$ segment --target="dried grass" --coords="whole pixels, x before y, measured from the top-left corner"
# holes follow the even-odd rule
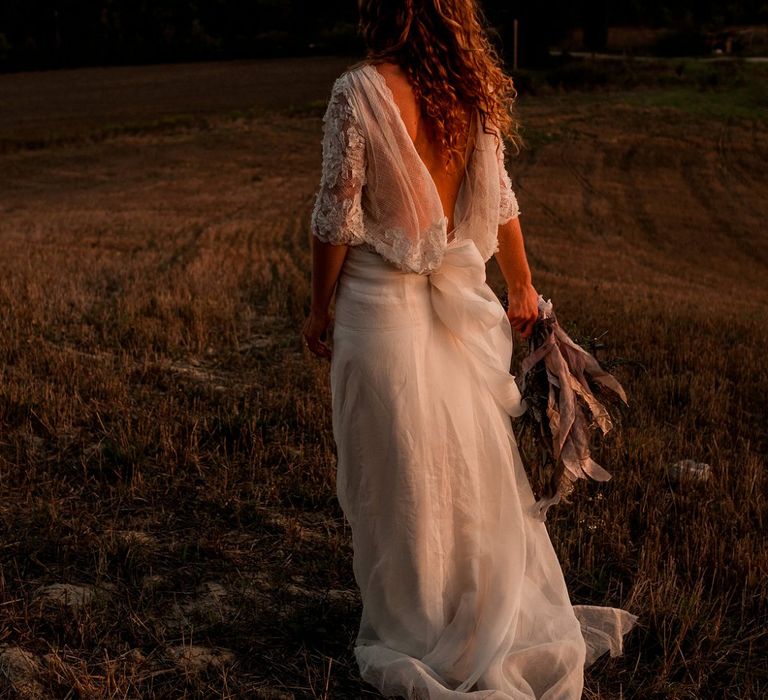
[[[0,643],[31,653],[44,697],[123,698],[375,698],[358,680],[351,651],[360,611],[351,568],[351,541],[335,498],[327,366],[306,355],[297,336],[308,295],[308,216],[319,173],[319,117],[268,112],[243,118],[209,116],[205,128],[184,127],[4,153],[0,161]],[[595,457],[615,475],[609,484],[579,485],[571,507],[550,510],[548,526],[576,603],[620,605],[641,616],[621,658],[600,660],[587,674],[586,698],[760,698],[766,694],[768,559],[765,547],[768,366],[765,362],[768,240],[765,234],[768,136],[764,123],[695,121],[664,111],[624,107],[619,96],[598,104],[572,96],[522,104],[525,121],[547,131],[547,141],[511,164],[536,286],[557,305],[559,319],[575,339],[607,334],[598,360],[625,359],[613,369],[631,398],[621,426]],[[39,590],[63,583],[105,590],[77,606],[41,604]],[[712,464],[712,477],[704,483],[672,482],[665,467],[686,457]],[[0,698],[20,693],[13,679],[0,675]],[[215,663],[177,665],[178,659],[212,653]],[[500,275],[491,263],[491,283],[500,292]]]

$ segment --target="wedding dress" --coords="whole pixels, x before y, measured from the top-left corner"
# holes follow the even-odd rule
[[[362,677],[385,696],[423,699],[574,700],[583,694],[583,669],[608,650],[613,657],[623,653],[623,637],[639,618],[620,608],[572,604],[546,526],[532,515],[534,499],[512,430],[512,420],[526,410],[511,372],[512,330],[501,304],[485,281],[485,263],[498,249],[498,226],[521,213],[504,164],[503,144],[476,123],[475,147],[467,163],[450,234],[435,184],[413,145],[384,76],[368,63],[347,70],[335,83],[324,119],[323,173],[312,216],[312,233],[323,241],[350,245],[337,285],[331,369],[333,431],[337,449],[337,495],[352,532],[354,573],[364,605],[354,652]]]

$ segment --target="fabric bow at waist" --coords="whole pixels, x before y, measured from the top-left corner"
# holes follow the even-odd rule
[[[527,408],[510,369],[513,343],[511,328],[501,303],[487,284],[485,263],[475,243],[470,238],[449,244],[445,250],[441,266],[429,275],[432,305],[438,317],[473,359],[490,392],[509,415],[514,417],[522,415]]]

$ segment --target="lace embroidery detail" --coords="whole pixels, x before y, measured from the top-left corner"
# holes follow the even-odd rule
[[[363,213],[361,204],[362,190],[366,180],[365,139],[352,104],[346,92],[347,83],[343,74],[334,84],[323,120],[323,166],[320,186],[311,218],[311,232],[322,241],[335,244],[357,245],[364,241]]]
[[[430,226],[425,235],[416,241],[411,240],[402,228],[389,228],[384,230],[381,235],[367,242],[368,248],[374,251],[401,269],[419,274],[429,274],[438,268],[442,261],[445,250],[446,230],[446,220],[444,219]]]
[[[505,164],[505,146],[502,138],[497,152],[499,165],[500,187],[499,225],[504,224],[520,215],[520,211],[517,199],[512,187],[511,182]]]

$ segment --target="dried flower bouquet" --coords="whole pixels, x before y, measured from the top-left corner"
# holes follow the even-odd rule
[[[539,295],[539,318],[529,339],[529,354],[523,361],[517,381],[528,410],[517,420],[521,430],[531,430],[543,454],[534,474],[541,496],[535,503],[535,517],[544,522],[549,507],[568,497],[578,478],[591,478],[598,481],[608,481],[612,476],[591,458],[590,438],[598,427],[604,436],[612,429],[615,418],[610,411],[616,411],[619,398],[626,404],[627,397],[620,383],[598,363],[594,356],[572,340],[558,323],[550,300],[546,301]]]

